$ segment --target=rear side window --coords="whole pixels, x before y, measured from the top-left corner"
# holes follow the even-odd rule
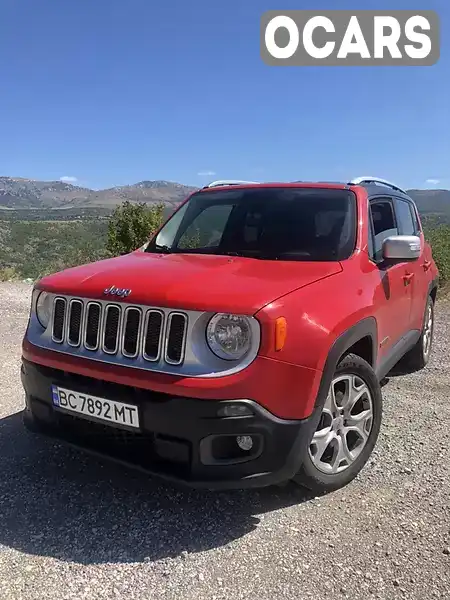
[[[391,199],[377,199],[372,202],[370,206],[370,210],[373,229],[372,252],[372,258],[377,262],[382,259],[382,248],[384,240],[388,237],[399,234],[392,202]]]
[[[409,202],[400,199],[396,199],[396,210],[398,221],[400,233],[403,235],[412,235],[416,234],[417,230],[417,226],[414,222],[412,206]]]

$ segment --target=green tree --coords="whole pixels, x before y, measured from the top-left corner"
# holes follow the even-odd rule
[[[440,273],[440,281],[442,284],[446,284],[450,283],[450,226],[443,224],[439,224],[441,225],[424,227],[425,236],[432,248],[433,255]]]
[[[163,220],[164,214],[164,204],[159,204],[150,206],[144,203],[134,204],[127,201],[117,207],[111,216],[109,222],[107,235],[106,250],[113,255],[124,255],[137,249],[149,240],[150,236],[159,228]]]

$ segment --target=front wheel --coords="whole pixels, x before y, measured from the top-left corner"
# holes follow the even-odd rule
[[[382,400],[381,387],[374,371],[368,363],[357,355],[349,354],[342,359],[336,368],[325,403],[320,409],[319,422],[310,440],[304,461],[293,481],[317,493],[326,493],[342,487],[354,479],[364,466],[370,456],[378,438],[382,416]]]

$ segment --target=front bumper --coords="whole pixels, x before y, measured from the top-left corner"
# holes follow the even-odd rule
[[[29,429],[64,441],[72,445],[158,476],[195,487],[214,489],[261,487],[283,482],[293,477],[300,467],[311,435],[313,418],[298,420],[286,420],[276,417],[251,399],[245,401],[254,413],[250,416],[238,417],[217,417],[218,409],[228,401],[181,397],[113,383],[42,366],[23,359],[21,373],[22,382],[26,395],[24,422]],[[52,404],[52,384],[95,396],[135,404],[139,407],[142,425],[141,432],[130,432],[93,422],[55,410]],[[235,441],[237,435],[251,435],[255,445],[250,452],[240,451]]]

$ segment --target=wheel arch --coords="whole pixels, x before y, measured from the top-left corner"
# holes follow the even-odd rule
[[[437,302],[436,301],[439,285],[439,280],[437,277],[431,281],[428,288],[428,296],[432,296],[433,303]]]
[[[377,324],[375,317],[367,317],[356,323],[340,335],[333,343],[328,353],[324,367],[315,404],[315,409],[324,403],[337,365],[344,355],[350,353],[354,353],[364,359],[375,369],[377,362],[378,341]]]

